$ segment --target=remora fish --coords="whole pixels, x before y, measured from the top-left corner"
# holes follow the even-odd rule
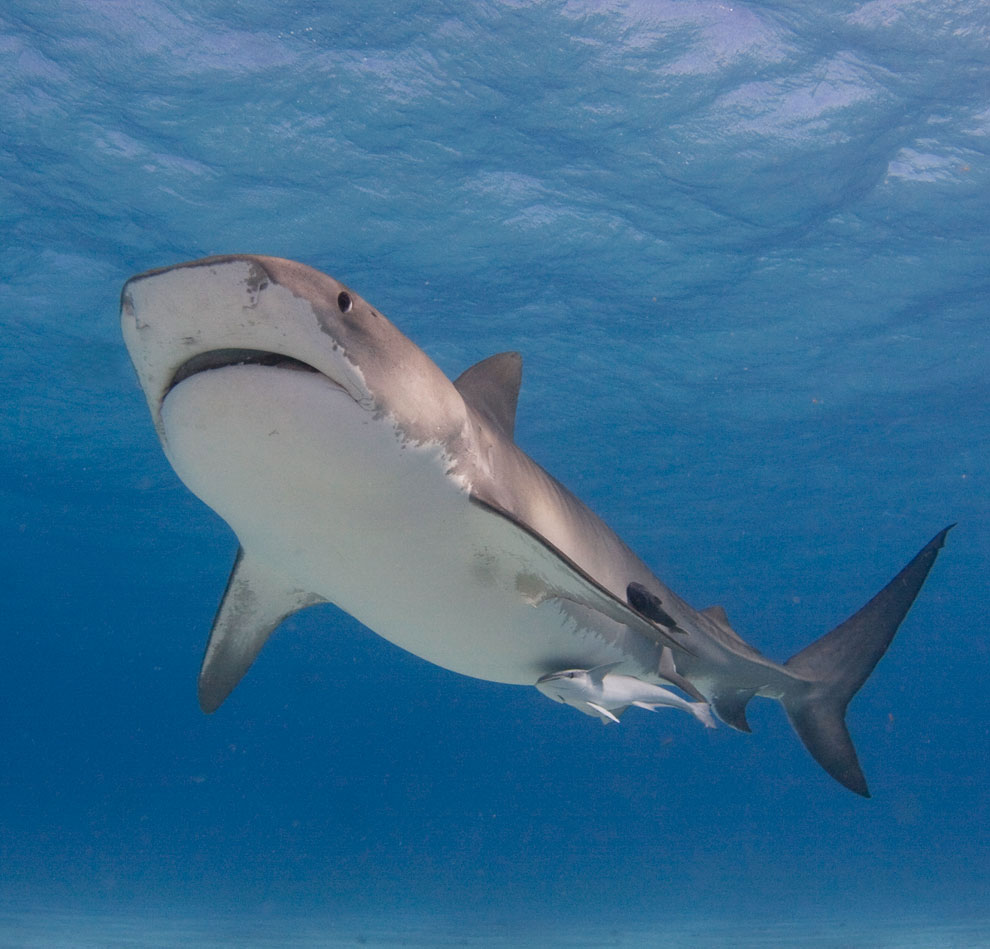
[[[546,674],[537,681],[536,688],[551,700],[570,705],[587,715],[597,717],[605,724],[618,723],[622,714],[631,706],[654,710],[661,706],[673,707],[688,712],[709,728],[716,728],[707,701],[689,702],[666,689],[632,676],[616,674],[611,671],[622,663],[618,662],[587,670],[574,669]]]
[[[232,527],[241,545],[211,633],[198,683],[203,711],[215,711],[240,680],[273,630],[291,613],[330,600],[383,637],[442,667],[479,678],[531,686],[549,672],[611,665],[647,683],[671,683],[708,702],[728,725],[748,732],[745,707],[754,694],[780,700],[804,745],[828,773],[855,793],[869,793],[844,721],[845,708],[888,647],[945,541],[946,527],[863,609],[781,665],[768,659],[737,636],[720,607],[697,611],[668,589],[602,521],[515,445],[512,437],[522,361],[515,352],[491,356],[453,381],[378,311],[341,283],[304,265],[281,259],[241,255],[210,258],[137,275],[122,289],[123,334],[168,460],[185,484]]]

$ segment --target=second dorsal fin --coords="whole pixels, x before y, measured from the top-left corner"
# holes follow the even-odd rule
[[[721,626],[731,630],[731,625],[725,610],[722,606],[716,605],[701,610],[700,612],[707,616]]]
[[[512,440],[514,433],[515,417],[522,372],[522,356],[516,352],[504,352],[488,357],[465,370],[453,383],[467,404],[480,414],[492,425]]]

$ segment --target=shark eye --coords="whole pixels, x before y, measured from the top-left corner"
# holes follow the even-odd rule
[[[350,295],[345,291],[338,293],[337,302],[338,307],[342,313],[346,313],[350,311],[352,307],[352,301]]]

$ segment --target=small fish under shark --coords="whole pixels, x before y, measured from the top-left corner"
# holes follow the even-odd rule
[[[300,610],[330,601],[394,644],[449,670],[491,681],[526,685],[610,722],[630,705],[679,707],[712,725],[708,705],[725,724],[749,732],[745,706],[755,695],[778,700],[809,753],[832,777],[861,796],[870,794],[844,719],[847,705],[880,660],[920,590],[951,528],[944,528],[863,608],[781,665],[743,641],[719,606],[697,611],[663,584],[606,524],[519,448],[513,439],[522,360],[516,352],[492,355],[452,380],[375,308],[342,283],[301,263],[270,257],[231,254],[177,265],[133,276],[121,291],[121,328],[167,459],[187,487],[229,523],[241,544],[208,641],[199,680],[199,705],[210,713],[224,702],[282,620]],[[694,701],[681,699],[663,686],[677,687]]]
[[[618,662],[587,670],[575,669],[546,674],[537,681],[536,688],[551,700],[570,705],[585,714],[598,717],[604,724],[617,723],[626,709],[633,706],[653,711],[662,706],[680,709],[693,715],[708,728],[717,727],[706,701],[689,702],[669,690],[633,676],[610,673],[613,669],[623,664]]]

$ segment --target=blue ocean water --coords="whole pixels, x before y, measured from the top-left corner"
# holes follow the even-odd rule
[[[0,672],[0,945],[655,945],[990,946],[987,621],[990,252],[990,9],[980,0],[696,2],[215,2],[211,0],[9,0],[0,11],[0,269],[4,654]],[[210,718],[198,711],[194,685],[209,626],[237,547],[230,529],[183,487],[164,460],[118,329],[118,292],[132,273],[214,253],[255,252],[298,259],[338,277],[383,311],[451,376],[490,353],[517,348],[526,359],[516,436],[521,446],[601,514],[672,588],[698,607],[721,603],[745,639],[780,661],[858,609],[943,525],[960,522],[890,651],[850,708],[849,723],[874,796],[866,802],[833,783],[804,752],[775,702],[752,703],[753,735],[703,730],[685,715],[630,714],[608,729],[529,690],[459,677],[400,651],[329,606],[290,619],[225,706]]]

